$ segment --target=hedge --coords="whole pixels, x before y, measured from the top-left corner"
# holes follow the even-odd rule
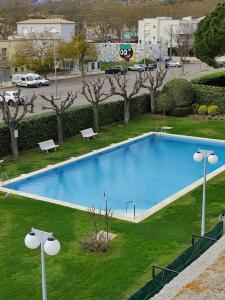
[[[43,141],[50,139],[57,140],[57,125],[55,113],[44,113],[25,118],[18,125],[19,134],[18,143],[19,150],[24,150],[37,147],[37,143]],[[76,135],[81,130],[86,128],[93,127],[93,114],[91,105],[74,107],[66,111],[63,117],[63,121],[64,137],[66,138]],[[99,105],[99,114],[100,126],[106,125],[123,120],[123,114],[124,110],[123,105],[123,101],[111,102],[103,103]],[[144,95],[138,96],[132,99],[130,109],[131,118],[144,114],[150,111],[149,102],[149,95],[145,94]],[[10,146],[10,137],[8,128],[1,124],[0,129],[0,157],[5,156],[11,153]]]
[[[193,79],[192,82],[192,83],[197,84],[201,84],[211,86],[225,87],[225,71],[219,71],[221,72],[217,72],[205,75],[198,78]]]
[[[167,115],[177,117],[185,117],[193,113],[193,108],[191,107],[178,107],[174,109],[173,110],[168,112]]]
[[[194,102],[199,104],[200,105],[204,105],[208,106],[211,105],[215,105],[219,106],[221,113],[225,113],[225,88],[219,87],[207,86],[205,85],[193,84],[193,86],[195,90],[195,100]]]

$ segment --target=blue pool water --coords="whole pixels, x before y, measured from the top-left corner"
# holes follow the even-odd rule
[[[77,204],[88,207],[104,208],[104,191],[106,191],[108,196],[109,206],[116,212],[125,212],[125,203],[128,201],[135,201],[137,212],[143,212],[151,207],[201,178],[203,174],[203,163],[197,163],[193,161],[193,154],[199,148],[212,150],[219,156],[219,162],[215,165],[207,165],[207,172],[209,173],[225,164],[225,144],[216,142],[211,142],[192,139],[188,139],[184,137],[162,136],[153,135],[147,136],[124,145],[99,153],[42,173],[7,185],[8,188],[36,195],[44,196],[58,200]]]

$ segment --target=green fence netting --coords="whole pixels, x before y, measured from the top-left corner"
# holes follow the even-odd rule
[[[214,241],[200,238],[196,243],[188,248],[179,256],[171,263],[165,268],[179,272],[183,270],[194,261],[199,257],[209,248],[216,242]],[[178,274],[166,270],[164,270],[159,273],[150,281],[143,287],[128,299],[131,300],[145,300],[149,299],[159,292],[164,286],[166,284],[172,280]],[[204,236],[218,240],[222,236],[223,230],[223,224],[224,223],[220,222],[209,232]]]

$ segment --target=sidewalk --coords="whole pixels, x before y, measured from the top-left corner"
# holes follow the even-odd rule
[[[70,79],[77,78],[82,78],[82,74],[79,72],[76,73],[64,75],[57,75],[57,79],[58,81]],[[88,76],[95,75],[93,76],[101,75],[105,73],[104,71],[98,71],[94,72],[88,72],[84,75],[87,76]],[[47,79],[51,81],[55,81],[55,75],[53,74],[54,75],[47,76]]]
[[[162,290],[151,299],[153,300],[221,300],[225,300],[225,288],[224,284],[225,280],[225,235],[222,237],[204,253],[196,260],[170,282],[164,286]]]

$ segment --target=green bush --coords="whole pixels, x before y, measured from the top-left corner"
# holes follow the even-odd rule
[[[189,81],[182,79],[175,79],[166,83],[163,88],[161,93],[160,94],[157,98],[157,108],[159,112],[163,112],[165,110],[166,113],[169,114],[177,108],[180,107],[182,108],[191,106],[195,98],[195,91],[192,85]]]
[[[221,71],[217,72],[205,75],[198,78],[193,79],[192,82],[192,83],[197,84],[199,84],[211,86],[225,87],[225,71]]]
[[[192,106],[193,113],[196,114],[198,113],[198,110],[200,105],[198,103],[194,103]]]
[[[24,150],[36,147],[38,142],[44,141],[50,139],[57,140],[57,125],[55,113],[45,113],[26,118],[20,122],[18,128],[19,132],[18,145],[20,150]],[[91,105],[74,107],[66,111],[63,117],[63,121],[64,137],[70,137],[76,135],[81,130],[86,128],[93,127],[93,113]],[[123,101],[111,102],[103,103],[99,105],[99,120],[101,126],[113,123],[114,122],[123,121],[124,105]],[[130,108],[131,118],[144,114],[150,111],[149,106],[149,95],[142,95],[132,99],[131,101]],[[10,154],[10,136],[8,128],[1,124],[0,127],[0,157]]]
[[[207,106],[211,105],[215,105],[219,106],[220,110],[221,113],[225,113],[225,88],[209,86],[203,85],[193,84],[193,87],[195,91],[195,102],[201,105],[203,104]]]
[[[198,114],[202,115],[206,115],[208,112],[208,107],[205,105],[201,105],[198,110]]]
[[[193,108],[191,107],[178,107],[168,113],[168,115],[176,117],[185,117],[193,113]]]
[[[213,116],[220,114],[219,113],[219,107],[216,105],[212,105],[208,107],[208,115]]]

